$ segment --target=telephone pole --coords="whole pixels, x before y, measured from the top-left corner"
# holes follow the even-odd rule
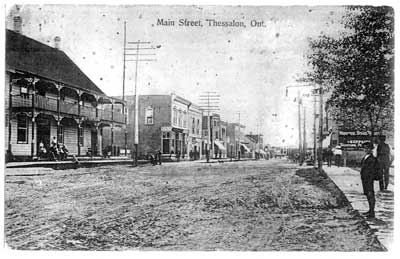
[[[123,56],[124,54],[123,62],[124,66],[123,73],[123,100],[125,97],[125,62],[129,62],[131,61],[135,62],[135,66],[134,95],[135,99],[134,122],[134,128],[133,132],[134,140],[134,148],[135,150],[133,160],[135,166],[137,165],[138,155],[139,134],[138,125],[138,99],[139,101],[138,94],[137,84],[138,76],[138,68],[139,62],[147,62],[156,61],[156,59],[149,58],[145,58],[145,56],[155,56],[155,53],[141,53],[142,50],[149,51],[154,50],[160,48],[160,45],[156,46],[151,45],[150,46],[151,42],[141,41],[140,40],[133,42],[126,42],[126,22],[124,22],[124,45]],[[135,59],[127,59],[127,56],[133,56]],[[130,47],[126,47],[126,43],[128,43]],[[127,53],[127,51],[133,51],[133,53]]]
[[[212,153],[211,155],[214,154],[214,150],[213,141],[211,135],[211,122],[210,113],[215,111],[219,111],[219,105],[220,95],[215,92],[205,91],[207,92],[203,92],[200,96],[200,108],[205,111],[207,112],[207,139],[206,152],[208,153],[208,157],[210,157],[210,145],[211,147]]]

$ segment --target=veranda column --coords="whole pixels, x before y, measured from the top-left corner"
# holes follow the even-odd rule
[[[81,154],[80,140],[81,136],[81,126],[82,128],[81,122],[82,124],[81,117],[81,109],[82,101],[81,99],[82,91],[79,91],[78,94],[78,119],[77,136],[78,154],[79,157]]]

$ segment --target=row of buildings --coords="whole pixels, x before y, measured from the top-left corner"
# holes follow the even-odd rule
[[[244,156],[249,157],[254,157],[258,154],[266,154],[263,150],[263,142],[262,135],[244,134],[245,126],[238,123],[229,123],[222,120],[219,114],[213,113],[209,115],[202,110],[198,105],[182,97],[173,93],[169,95],[142,95],[138,96],[138,154],[139,158],[149,153],[155,153],[159,151],[165,156],[196,159],[203,158],[206,156],[206,151],[209,150],[210,158],[220,158]],[[133,145],[135,136],[134,123],[135,101],[135,96],[126,96],[128,120],[126,126],[127,130],[127,141],[129,150],[134,150]],[[114,140],[121,146],[124,144],[124,139],[120,136]]]
[[[13,30],[6,29],[5,113],[5,149],[7,153],[7,161],[37,159],[41,144],[48,148],[53,141],[64,144],[68,149],[70,155],[82,156],[91,155],[102,155],[105,149],[112,151],[113,155],[127,155],[133,150],[135,135],[134,119],[135,109],[135,96],[129,96],[122,98],[108,96],[84,74],[80,68],[59,48],[61,38],[54,37],[54,46],[47,45],[21,34],[22,22],[21,17],[15,15]],[[190,157],[194,159],[205,157],[206,149],[210,149],[210,157],[237,157],[240,151],[242,156],[254,156],[256,152],[262,154],[262,135],[244,135],[244,126],[237,123],[223,122],[218,114],[206,115],[199,106],[175,94],[170,95],[147,95],[139,96],[138,110],[139,145],[138,152],[139,156],[160,151],[167,156]],[[208,129],[207,122],[210,123],[210,143],[208,143]]]

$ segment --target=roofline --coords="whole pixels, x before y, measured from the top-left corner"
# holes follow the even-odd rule
[[[22,72],[26,74],[31,75],[35,77],[50,81],[54,81],[63,85],[73,88],[77,90],[81,90],[89,93],[94,94],[105,97],[111,97],[102,92],[97,92],[73,85],[69,83],[65,83],[65,82],[60,80],[48,77],[43,77],[45,76],[39,75],[28,71],[17,69],[19,68],[13,68],[12,66],[8,65],[7,66],[6,71],[13,72]]]

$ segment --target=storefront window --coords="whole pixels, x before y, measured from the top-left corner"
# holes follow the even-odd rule
[[[162,150],[163,154],[169,154],[170,152],[170,132],[162,132]]]

